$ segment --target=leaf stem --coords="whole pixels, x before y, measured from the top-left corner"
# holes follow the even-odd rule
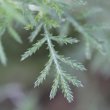
[[[58,73],[58,74],[62,74],[61,69],[61,68],[57,59],[57,56],[55,51],[53,47],[54,47],[52,43],[50,37],[49,39],[49,34],[46,26],[44,26],[45,34],[45,35],[49,49],[51,55],[53,59],[54,63],[56,67],[56,69]]]

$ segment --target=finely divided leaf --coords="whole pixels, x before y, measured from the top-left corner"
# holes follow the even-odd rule
[[[66,80],[65,80],[63,76],[60,76],[61,84],[62,94],[63,92],[64,96],[68,101],[70,104],[73,100],[73,97],[71,89],[69,86],[69,85]]]
[[[45,40],[45,38],[43,38],[36,43],[23,54],[21,60],[22,62],[24,60],[33,54],[44,44]]]
[[[50,94],[50,100],[54,98],[57,92],[57,90],[59,86],[59,74],[57,74],[57,75],[52,86],[52,88]]]
[[[46,64],[44,69],[40,72],[42,74],[36,79],[38,80],[34,83],[34,87],[39,86],[42,82],[43,84],[43,82],[46,78],[46,77],[49,73],[52,63],[53,62],[51,58],[50,58],[48,62]]]
[[[77,70],[85,71],[87,69],[84,67],[85,66],[81,64],[81,63],[74,60],[72,60],[69,58],[64,58],[64,57],[60,55],[56,56],[58,57],[58,59],[68,65]]]
[[[36,28],[31,34],[29,38],[30,42],[33,42],[34,40],[41,30],[42,26],[42,24],[41,24],[36,27]]]
[[[75,38],[73,38],[65,36],[54,36],[52,37],[51,38],[51,39],[57,42],[62,45],[65,44],[67,45],[68,44],[78,43],[79,41]]]
[[[64,76],[66,80],[74,86],[79,87],[83,87],[83,84],[80,82],[82,81],[80,81],[75,77],[73,77],[73,76],[69,74],[65,74]]]

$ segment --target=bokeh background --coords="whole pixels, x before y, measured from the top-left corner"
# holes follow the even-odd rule
[[[74,98],[74,102],[73,102],[69,104],[63,96],[60,91],[57,94],[57,95],[54,100],[49,101],[49,93],[51,88],[52,82],[51,76],[38,88],[34,88],[34,82],[39,74],[39,73],[43,68],[43,66],[47,60],[47,57],[48,53],[46,49],[45,51],[45,46],[32,57],[22,62],[20,62],[21,55],[27,48],[31,46],[28,42],[27,38],[30,34],[30,32],[25,31],[20,28],[20,26],[15,26],[17,31],[22,37],[24,43],[20,45],[11,39],[9,33],[5,33],[3,41],[4,43],[4,47],[7,54],[8,60],[8,65],[4,66],[0,64],[0,110],[110,110],[110,63],[107,57],[103,56],[96,52],[96,50],[92,50],[92,53],[91,60],[87,60],[85,57],[85,52],[83,44],[83,41],[77,45],[61,47],[57,47],[57,50],[61,50],[59,51],[66,56],[70,56],[71,58],[76,59],[84,64],[87,69],[87,71],[83,73],[84,72],[75,71],[67,68],[69,72],[76,76],[81,80],[84,85],[84,87],[83,88],[79,88],[73,87]],[[92,15],[79,22],[86,22],[95,24],[97,23],[101,23],[104,21],[108,22],[108,26],[109,26],[110,18],[110,1],[108,0],[85,0],[89,3],[86,6],[80,7],[74,14],[79,16],[82,10],[86,13],[85,9],[90,9],[94,10],[96,7],[99,12],[95,14],[89,14]],[[109,41],[109,36],[110,34],[108,29],[106,32],[98,32],[94,31],[93,34],[98,37],[102,37],[107,36]],[[68,31],[70,35],[77,35],[80,39],[80,35],[79,35],[72,29],[70,27]]]

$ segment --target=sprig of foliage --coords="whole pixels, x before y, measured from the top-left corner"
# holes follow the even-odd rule
[[[34,85],[36,86],[34,87],[38,86],[43,83],[43,82],[46,78],[47,74],[48,75],[53,62],[52,58],[50,58],[48,62],[46,64],[44,69],[40,72],[41,74],[37,79],[37,80]]]
[[[67,44],[66,45],[69,43],[69,44],[78,43],[78,40],[75,38],[73,38],[65,36],[54,36],[50,38],[54,41],[55,41],[61,45]]]
[[[56,76],[54,80],[54,82],[52,86],[52,89],[50,93],[50,99],[53,99],[56,94],[57,90],[60,86],[61,85],[62,92],[63,92],[65,97],[67,98],[68,102],[71,102],[73,99],[72,92],[70,88],[69,89],[69,84],[66,80],[64,76],[64,74],[66,74],[62,69],[61,65],[60,64],[59,59],[61,59],[61,61],[69,65],[78,70],[82,70],[81,71],[85,70],[84,66],[79,63],[73,62],[70,60],[60,56],[55,50],[52,41],[55,41],[60,44],[71,44],[76,43],[79,41],[75,38],[69,38],[65,36],[61,37],[63,36],[53,36],[49,31],[49,29],[47,25],[45,24],[43,25],[44,29],[44,37],[39,41],[35,44],[34,43],[33,47],[28,49],[28,51],[27,51],[22,55],[22,59],[20,60],[23,60],[30,56],[34,53],[46,42],[49,52],[49,60],[46,64],[44,70],[41,71],[41,74],[37,79],[35,83],[35,87],[40,85],[46,78],[46,77],[49,73],[50,69],[53,63],[54,67],[55,65],[56,72]],[[75,82],[75,80],[78,80],[76,79],[72,79],[71,81],[73,81],[72,83],[72,85],[74,81]],[[80,82],[81,86],[82,88],[82,85]],[[78,84],[80,86],[79,83],[78,81]],[[77,84],[74,84],[74,85],[78,85]]]
[[[2,38],[6,30],[8,30],[8,31],[11,35],[17,42],[22,43],[22,41],[19,35],[14,28],[13,23],[14,22],[20,23],[24,28],[26,31],[30,30],[32,31],[29,37],[29,40],[31,44],[32,42],[32,47],[28,49],[27,50],[22,56],[21,61],[25,60],[26,59],[36,53],[36,51],[40,49],[45,43],[49,52],[49,59],[44,68],[35,82],[35,87],[38,86],[43,83],[43,82],[49,74],[51,69],[52,64],[53,65],[56,73],[55,76],[50,94],[50,99],[53,99],[57,93],[58,89],[61,89],[64,96],[70,103],[73,99],[72,91],[69,84],[70,82],[73,86],[82,87],[83,87],[82,83],[75,77],[71,75],[66,72],[61,64],[62,63],[66,64],[74,69],[81,71],[85,71],[86,70],[84,66],[80,63],[75,60],[71,60],[70,58],[66,58],[62,55],[59,55],[55,48],[54,42],[58,43],[59,45],[70,44],[78,43],[79,41],[77,38],[73,37],[69,37],[68,31],[69,25],[70,24],[72,24],[73,29],[77,31],[80,34],[84,41],[85,48],[86,58],[90,59],[92,55],[92,51],[91,53],[92,48],[94,48],[98,50],[101,54],[105,55],[104,47],[105,45],[101,40],[93,35],[93,31],[101,30],[110,29],[108,25],[104,25],[100,26],[96,25],[91,26],[87,24],[84,24],[84,25],[80,23],[79,19],[85,18],[95,13],[100,11],[100,8],[94,8],[94,10],[89,10],[86,14],[85,12],[80,15],[82,16],[76,16],[72,14],[78,8],[87,4],[88,3],[84,0],[73,0],[68,1],[64,0],[30,0],[0,0],[0,61],[4,64],[6,64],[7,60],[2,43]],[[39,40],[36,42],[37,36],[40,34],[41,30],[43,30],[43,37]],[[55,29],[58,33],[57,37],[52,31],[52,29]],[[33,44],[34,40],[35,42],[37,43]]]
[[[40,40],[36,43],[30,48],[29,47],[28,51],[25,52],[22,56],[21,61],[22,61],[29,57],[29,56],[33,56],[31,55],[33,54],[38,50],[39,50],[40,47],[45,43],[46,39],[44,38]]]
[[[8,0],[0,0],[0,43],[1,41],[0,45],[0,49],[1,47],[0,52],[0,59],[2,60],[0,60],[3,65],[6,65],[7,61],[7,59],[4,51],[2,42],[3,36],[4,35],[6,31],[8,31],[13,39],[15,39],[18,43],[22,43],[22,41],[18,33],[19,32],[16,32],[12,25],[13,25],[13,22],[16,21],[19,23],[24,24],[27,22],[24,20],[24,18],[20,12],[21,11],[17,8],[17,4],[16,6],[12,1]]]

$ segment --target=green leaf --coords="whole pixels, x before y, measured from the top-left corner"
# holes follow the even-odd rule
[[[77,80],[77,78],[72,76],[73,75],[67,74],[64,75],[65,79],[68,79],[66,80],[74,86],[79,87],[83,87],[83,83],[82,85],[81,81]]]
[[[57,92],[57,90],[59,87],[59,77],[60,79],[59,74],[57,74],[55,79],[54,80],[54,84],[53,82],[52,88],[50,92],[50,100],[54,98]]]
[[[0,40],[0,60],[3,65],[6,65],[7,61],[6,55],[5,54],[4,49]]]
[[[34,54],[38,49],[39,51],[39,49],[44,43],[46,41],[45,38],[43,38],[36,43],[23,54],[21,60],[22,61],[29,57],[30,55],[31,57],[33,53]]]
[[[16,6],[18,5],[13,4],[13,2],[8,1],[10,0],[1,0],[1,7],[5,13],[6,15],[4,16],[7,16],[11,19],[13,20],[14,19],[23,24],[27,23],[26,22],[26,21],[22,14],[18,11]]]
[[[78,43],[79,41],[75,38],[73,38],[65,36],[54,36],[50,38],[55,41],[61,45],[66,44],[66,45],[69,44]]]
[[[42,25],[41,23],[40,26],[39,24],[33,32],[32,32],[29,38],[30,42],[33,42],[36,37],[36,35],[37,37],[40,31],[41,31]]]
[[[61,77],[60,75],[61,84],[62,94],[63,92],[64,96],[68,101],[70,104],[73,100],[73,97],[72,92],[70,88],[68,83],[67,82],[62,75]]]
[[[64,58],[64,56],[59,55],[57,56],[59,60],[70,66],[74,69],[84,71],[87,69],[83,66],[85,65],[83,65],[79,62],[75,61],[77,60],[72,60],[69,58]]]
[[[17,41],[18,43],[22,43],[22,41],[20,37],[16,31],[10,26],[9,28],[8,26],[8,30],[11,35],[11,37]]]
[[[52,63],[53,62],[51,58],[50,58],[48,62],[46,64],[44,69],[40,72],[42,74],[36,79],[38,80],[34,83],[34,87],[38,86],[43,83],[43,82],[46,78],[46,77],[49,73]]]

